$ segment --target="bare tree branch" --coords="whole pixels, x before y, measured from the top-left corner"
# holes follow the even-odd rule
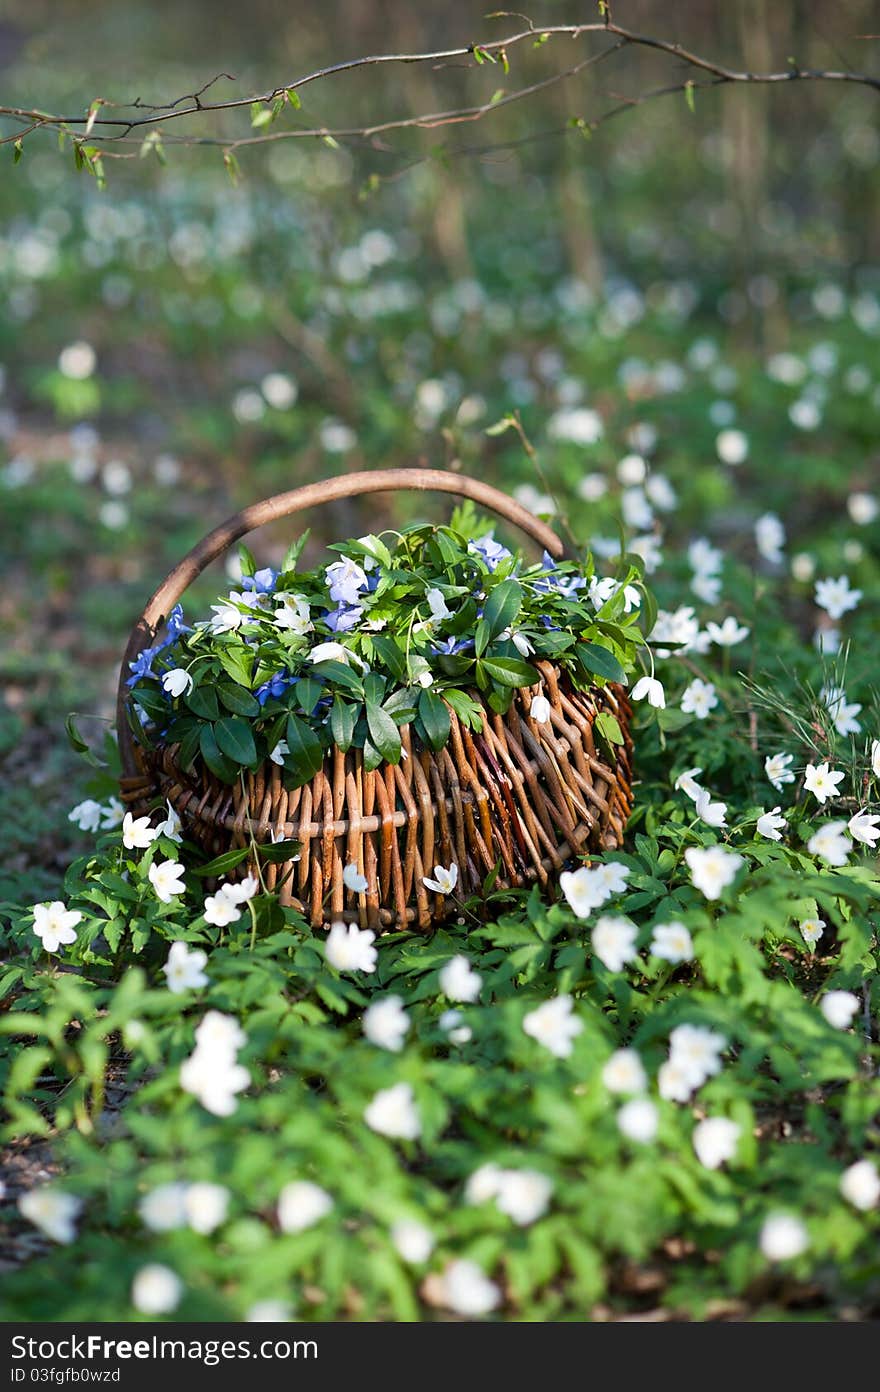
[[[164,104],[149,104],[139,97],[128,103],[113,103],[97,97],[85,115],[61,115],[34,108],[0,106],[0,116],[16,124],[13,133],[0,139],[0,144],[15,143],[18,158],[24,138],[51,127],[73,141],[79,159],[89,168],[104,158],[136,158],[137,152],[112,147],[137,145],[141,153],[167,145],[220,146],[229,164],[235,150],[287,139],[366,140],[379,149],[382,135],[406,129],[426,130],[483,120],[494,112],[572,78],[627,47],[654,50],[676,60],[686,71],[704,75],[701,81],[692,76],[621,101],[594,118],[576,117],[570,125],[587,135],[620,113],[665,95],[728,84],[773,84],[808,81],[853,83],[880,92],[880,76],[848,70],[804,68],[792,62],[782,71],[758,72],[725,66],[667,40],[634,32],[615,23],[606,4],[601,22],[536,26],[527,16],[504,11],[491,18],[516,18],[526,25],[504,37],[430,52],[369,55],[322,67],[266,92],[218,101],[203,101],[204,95],[221,80],[235,81],[230,73],[219,73],[194,92]],[[552,40],[578,41],[594,34],[613,41],[581,61],[512,92],[497,91],[487,102],[443,111],[387,119],[368,125],[315,126],[305,124],[283,129],[267,130],[286,106],[296,111],[300,104],[299,91],[309,85],[362,67],[423,64],[440,67],[462,59],[468,68],[485,65],[509,71],[509,53],[526,42],[540,48]],[[252,129],[248,135],[228,137],[165,130],[186,117],[203,117],[244,108],[252,110]],[[547,131],[506,143],[505,149],[559,132]]]

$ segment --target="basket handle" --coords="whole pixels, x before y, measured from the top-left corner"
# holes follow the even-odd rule
[[[400,490],[449,492],[472,500],[518,527],[556,559],[564,556],[567,548],[555,532],[511,498],[484,482],[446,471],[415,468],[357,472],[314,483],[256,502],[215,528],[178,563],[154,593],[132,631],[122,660],[117,697],[117,730],[124,776],[135,777],[138,771],[125,707],[128,690],[126,684],[130,661],[150,643],[162,622],[190,585],[209,564],[247,533],[278,519],[330,501],[363,494]]]

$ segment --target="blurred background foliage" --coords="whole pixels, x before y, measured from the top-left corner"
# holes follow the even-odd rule
[[[167,146],[167,158],[107,159],[103,193],[49,132],[35,133],[14,166],[11,145],[0,148],[0,451],[2,679],[0,738],[11,830],[0,895],[48,893],[71,854],[66,812],[80,786],[62,738],[68,708],[109,716],[116,667],[127,630],[169,565],[227,513],[260,496],[342,470],[422,463],[477,472],[547,511],[551,489],[581,536],[614,535],[621,502],[615,465],[635,448],[678,490],[660,589],[683,539],[708,529],[734,550],[767,508],[836,575],[844,563],[845,498],[876,483],[880,298],[877,92],[840,83],[722,89],[650,101],[614,119],[588,140],[567,125],[682,76],[668,56],[630,48],[589,72],[474,123],[338,144],[283,139],[239,152],[241,179],[230,181],[219,146]],[[251,1],[245,8],[184,0],[172,7],[96,0],[38,0],[0,7],[0,67],[4,103],[83,112],[91,100],[169,102],[225,71],[217,95],[267,89],[327,63],[369,52],[415,50],[490,39],[517,26],[466,0],[425,7],[394,0]],[[803,0],[744,0],[731,4],[617,0],[617,21],[748,69],[876,66],[876,7],[865,0],[818,6]],[[590,38],[517,48],[509,76],[490,64],[368,68],[313,84],[278,126],[371,122],[482,101],[565,67],[597,41]],[[389,498],[337,505],[315,521],[315,544],[413,516],[426,504]],[[248,110],[193,119],[177,131],[224,140],[249,134]],[[535,24],[596,19],[593,3],[543,0],[528,9]],[[512,433],[487,438],[485,428],[515,409],[540,453],[542,479]],[[715,438],[725,426],[747,432],[749,457],[737,471],[719,464]],[[603,433],[591,442],[552,428],[561,411],[598,411]],[[284,548],[285,528],[255,543],[265,564]],[[197,608],[221,582],[214,574],[193,602]],[[850,551],[848,569],[877,564]]]

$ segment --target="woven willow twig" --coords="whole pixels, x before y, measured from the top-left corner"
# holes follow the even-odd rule
[[[571,858],[620,846],[632,803],[632,752],[627,695],[616,685],[579,693],[553,663],[539,662],[540,684],[516,691],[510,710],[502,716],[485,708],[482,732],[467,731],[450,708],[451,736],[439,753],[420,747],[409,726],[401,729],[402,763],[365,771],[362,750],[331,751],[312,781],[296,790],[284,789],[281,769],[271,761],[233,787],[219,782],[199,761],[186,773],[177,766],[177,746],[151,751],[134,742],[126,719],[119,724],[123,761],[122,796],[128,804],[144,811],[160,797],[177,809],[188,835],[212,856],[249,843],[293,838],[302,844],[297,861],[263,866],[266,888],[280,887],[280,902],[296,906],[317,926],[332,918],[374,927],[409,926],[424,930],[457,912],[457,899],[477,894],[495,869],[494,887],[550,886]],[[471,496],[517,523],[556,556],[564,552],[559,538],[500,493],[457,475],[403,470],[333,481],[259,504],[225,525],[192,552],[159,590],[133,633],[120,679],[122,710],[127,661],[152,634],[191,580],[225,544],[266,519],[265,509],[282,505],[276,516],[320,500],[320,490],[347,483],[351,492],[378,487],[437,487]],[[615,714],[625,738],[612,762],[596,751],[592,725],[601,709]],[[439,896],[424,885],[436,865],[459,866],[455,896]],[[536,693],[549,699],[550,721],[538,725],[528,713]],[[352,863],[368,882],[364,893],[345,888],[342,871]]]

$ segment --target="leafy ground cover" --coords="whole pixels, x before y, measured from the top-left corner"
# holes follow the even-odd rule
[[[188,183],[175,172],[149,197],[127,185],[105,200],[23,165],[0,248],[0,358],[4,363],[2,501],[4,848],[0,877],[4,1183],[4,1318],[455,1318],[872,1318],[878,1309],[877,838],[880,724],[874,658],[880,556],[878,280],[871,268],[837,274],[832,236],[816,235],[807,258],[781,257],[732,289],[707,227],[735,243],[721,192],[682,155],[674,173],[695,227],[692,243],[674,235],[682,200],[660,204],[647,136],[608,163],[607,187],[626,184],[627,235],[611,236],[601,288],[572,273],[561,238],[547,231],[545,184],[503,182],[442,256],[425,210],[437,189],[418,173],[373,204],[325,210],[352,181],[347,154],[324,149],[272,165],[273,188]],[[555,903],[517,894],[458,904],[454,922],[433,936],[318,933],[267,895],[205,890],[198,853],[177,841],[173,818],[156,839],[122,828],[108,728],[115,671],[128,628],[153,586],[203,531],[245,502],[330,472],[419,461],[479,473],[590,545],[601,570],[613,572],[622,534],[660,605],[653,631],[654,678],[636,702],[637,800],[625,847],[568,876]],[[323,565],[328,541],[446,515],[405,497],[338,506],[315,519],[308,556]],[[289,537],[276,528],[253,540],[258,566],[280,568]],[[198,613],[240,572],[207,575],[190,600]],[[68,749],[63,722],[73,709],[92,765]]]

